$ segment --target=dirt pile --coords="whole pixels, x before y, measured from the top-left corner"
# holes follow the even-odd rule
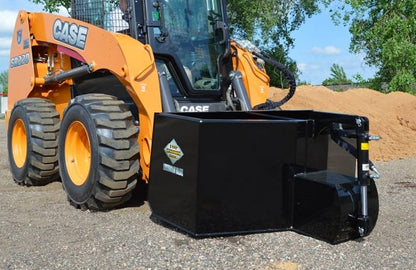
[[[336,92],[322,86],[299,86],[294,96],[289,102],[282,106],[282,109],[310,109],[324,111],[329,111],[366,116],[370,121],[370,135],[379,135],[382,139],[379,141],[370,143],[370,159],[377,161],[384,161],[416,156],[416,96],[401,92],[396,92],[385,94],[373,90],[360,88],[356,89],[351,89],[344,92]],[[281,99],[287,92],[276,88],[272,88],[269,95],[269,98],[276,101]]]

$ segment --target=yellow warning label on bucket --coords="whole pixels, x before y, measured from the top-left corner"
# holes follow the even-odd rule
[[[369,150],[369,143],[361,143],[361,150]]]
[[[184,156],[184,154],[181,149],[180,147],[175,140],[176,139],[172,139],[170,143],[164,148],[165,153],[172,163],[173,164],[174,164],[180,159]]]

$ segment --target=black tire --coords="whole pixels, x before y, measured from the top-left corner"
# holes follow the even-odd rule
[[[117,100],[115,97],[103,94],[88,94],[75,97],[69,104],[65,111],[61,125],[59,140],[59,160],[61,177],[64,189],[71,204],[76,207],[82,209],[103,210],[113,208],[129,200],[136,185],[140,166],[139,161],[138,128],[134,124],[132,115],[123,101]]]
[[[60,122],[59,115],[54,104],[48,100],[39,98],[30,98],[17,101],[10,115],[7,140],[10,168],[14,181],[20,185],[33,186],[44,185],[59,179],[59,173],[57,153],[58,143],[57,144]]]

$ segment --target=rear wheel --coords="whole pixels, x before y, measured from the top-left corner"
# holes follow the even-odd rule
[[[14,179],[18,184],[30,186],[33,185],[44,185],[48,183],[59,179],[59,173],[57,153],[57,141],[60,123],[59,116],[54,104],[48,100],[37,98],[28,98],[16,102],[10,117],[7,140],[8,144],[8,154],[11,171]]]
[[[59,156],[60,172],[64,189],[71,204],[78,208],[85,209],[102,210],[112,208],[127,201],[136,185],[139,168],[139,148],[137,139],[139,129],[133,123],[132,115],[123,101],[118,100],[112,96],[101,94],[89,94],[76,97],[69,104],[64,114],[61,126],[59,140]]]

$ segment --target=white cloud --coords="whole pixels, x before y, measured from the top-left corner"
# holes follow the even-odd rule
[[[70,16],[67,9],[62,6],[59,7],[58,15],[60,15],[66,17],[70,17]]]
[[[0,72],[8,68],[10,51],[11,41],[12,43],[12,38],[10,37],[4,37],[0,36]]]
[[[0,26],[0,33],[12,33],[14,28],[18,12],[16,11],[4,10],[0,10],[0,17],[1,21]]]
[[[3,62],[7,62],[10,52],[11,41],[12,41],[11,37],[0,37],[0,57],[1,57],[0,61]],[[3,58],[4,56],[4,60]],[[4,65],[6,65],[5,63]]]
[[[9,48],[10,48],[12,40],[12,38],[10,37],[0,37],[0,49]]]
[[[338,55],[342,53],[342,50],[333,46],[327,46],[323,48],[321,47],[313,47],[312,49],[312,53],[322,55]]]
[[[298,63],[297,65],[298,69],[302,72],[308,72],[306,71],[316,70],[320,69],[320,65],[311,63]]]
[[[0,49],[0,56],[7,56],[8,57],[10,53],[10,50],[8,49]]]
[[[297,66],[298,68],[301,72],[307,69],[307,64],[305,63],[297,63]]]

